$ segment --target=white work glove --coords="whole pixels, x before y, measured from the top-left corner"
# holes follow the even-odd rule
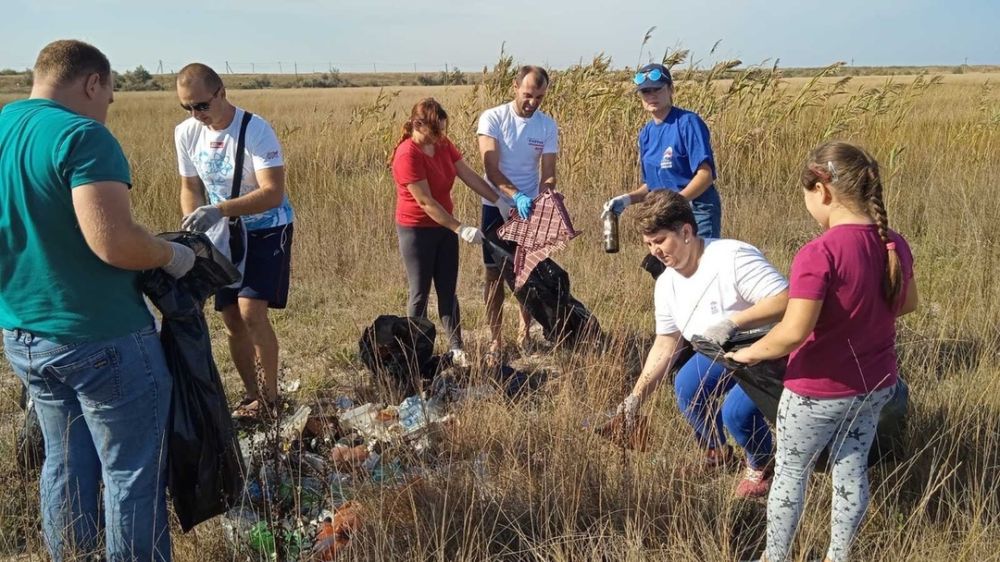
[[[637,419],[640,403],[639,396],[630,393],[617,408],[616,415],[620,415],[623,416],[625,429],[629,431],[634,427]]]
[[[504,222],[508,222],[513,207],[503,196],[499,196],[495,204]]]
[[[737,329],[737,325],[731,320],[727,318],[705,329],[701,336],[705,339],[710,341],[722,347],[730,339]]]
[[[621,215],[627,207],[631,205],[632,201],[629,195],[625,194],[613,198],[607,201],[604,205],[602,213],[602,217],[610,213],[612,213],[617,216]]]
[[[473,226],[460,225],[456,231],[459,237],[466,242],[473,244],[483,244],[483,236],[481,230]]]
[[[197,208],[183,219],[181,225],[184,230],[199,233],[204,233],[221,220],[223,216],[221,209],[217,206],[213,205],[205,205]]]
[[[189,247],[179,243],[173,242],[168,242],[172,250],[172,256],[169,262],[161,267],[162,270],[176,279],[181,278],[193,268],[196,258],[195,252]]]

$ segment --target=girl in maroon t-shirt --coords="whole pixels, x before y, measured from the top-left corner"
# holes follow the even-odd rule
[[[917,292],[913,277],[913,258],[906,240],[889,228],[878,164],[863,148],[844,142],[828,142],[814,149],[801,176],[807,210],[826,231],[803,247],[794,258],[790,276],[789,303],[782,321],[765,337],[748,348],[729,355],[736,361],[749,364],[790,355],[777,416],[776,470],[768,502],[767,548],[761,561],[780,562],[786,560],[801,515],[807,482],[818,454],[830,444],[833,492],[831,542],[825,559],[832,562],[844,561],[869,502],[868,459],[881,409],[894,395],[898,369],[895,351],[895,318],[917,308]]]
[[[461,336],[459,307],[456,296],[458,269],[458,238],[473,244],[482,244],[482,235],[477,227],[462,224],[452,215],[453,207],[451,192],[456,176],[476,193],[491,201],[497,200],[497,195],[480,175],[468,166],[457,149],[446,136],[447,113],[434,98],[424,98],[413,106],[410,117],[403,125],[403,133],[390,161],[397,194],[395,215],[400,248],[409,283],[408,316],[425,316],[432,281],[436,290],[439,315],[446,331],[453,360],[459,364],[467,364]]]

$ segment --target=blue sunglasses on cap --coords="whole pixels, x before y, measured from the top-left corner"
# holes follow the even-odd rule
[[[634,76],[633,81],[636,85],[640,85],[648,80],[650,81],[657,82],[666,77],[666,75],[658,69],[654,69],[644,72],[639,72]],[[668,77],[666,80],[671,81]]]

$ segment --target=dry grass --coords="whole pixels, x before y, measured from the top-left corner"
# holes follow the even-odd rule
[[[868,145],[885,167],[890,223],[910,239],[915,253],[923,306],[901,323],[899,343],[902,369],[913,390],[906,462],[874,471],[874,500],[856,547],[857,560],[1000,560],[1000,384],[996,367],[1000,290],[992,278],[1000,262],[998,204],[991,183],[999,174],[1000,101],[983,76],[951,76],[941,82],[923,77],[782,79],[778,71],[755,68],[727,82],[712,81],[713,73],[679,84],[679,105],[702,112],[712,129],[724,206],[724,234],[756,244],[782,269],[815,231],[794,181],[806,152],[826,135],[847,138]],[[443,467],[407,489],[364,486],[356,491],[367,511],[366,525],[349,553],[355,559],[732,560],[758,554],[764,532],[764,505],[730,498],[736,475],[691,483],[672,478],[672,469],[691,456],[694,445],[665,389],[654,408],[655,445],[641,456],[610,448],[583,429],[585,419],[612,406],[636,374],[623,360],[651,330],[651,282],[638,267],[643,251],[626,218],[622,254],[602,253],[597,215],[603,199],[636,185],[634,138],[644,118],[627,85],[598,61],[557,77],[546,105],[561,125],[560,185],[582,236],[557,258],[571,274],[575,291],[616,338],[611,351],[558,352],[550,359],[562,372],[540,398],[512,407],[490,399],[466,405],[442,452]],[[354,356],[360,330],[380,313],[402,313],[407,289],[393,229],[394,187],[383,162],[406,110],[420,96],[438,96],[451,113],[450,134],[477,169],[473,123],[481,110],[506,99],[505,60],[481,87],[254,91],[231,91],[233,101],[270,119],[284,142],[297,221],[291,306],[274,316],[282,342],[283,377],[303,380],[301,395],[362,382]],[[179,219],[172,127],[184,117],[171,93],[119,94],[109,123],[132,160],[135,213],[155,231],[175,228]],[[0,408],[0,553],[38,553],[36,484],[19,479],[10,452],[18,417],[15,379],[4,370]],[[459,293],[472,345],[483,342],[479,250],[463,246]],[[799,544],[800,559],[822,556],[828,530],[829,480],[816,476]],[[218,526],[210,524],[174,541],[178,561],[226,558]],[[457,186],[457,218],[476,222],[479,202],[466,188]],[[233,398],[239,391],[239,382],[218,339],[217,356]]]

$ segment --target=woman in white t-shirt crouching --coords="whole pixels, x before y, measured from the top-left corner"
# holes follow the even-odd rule
[[[765,258],[757,248],[736,240],[702,238],[697,235],[697,224],[689,203],[675,191],[661,190],[649,194],[643,204],[638,207],[635,219],[650,253],[668,268],[656,281],[655,300],[656,338],[635,387],[619,407],[628,427],[634,425],[640,404],[653,393],[691,338],[698,335],[722,345],[738,330],[763,326],[780,320],[787,304],[787,281]],[[769,490],[773,463],[773,449],[771,432],[761,412],[722,365],[696,352],[678,371],[674,382],[678,405],[705,454],[689,471],[697,473],[722,469],[734,459],[732,449],[726,442],[724,427],[744,451],[747,469],[735,493],[741,497],[764,497]]]

